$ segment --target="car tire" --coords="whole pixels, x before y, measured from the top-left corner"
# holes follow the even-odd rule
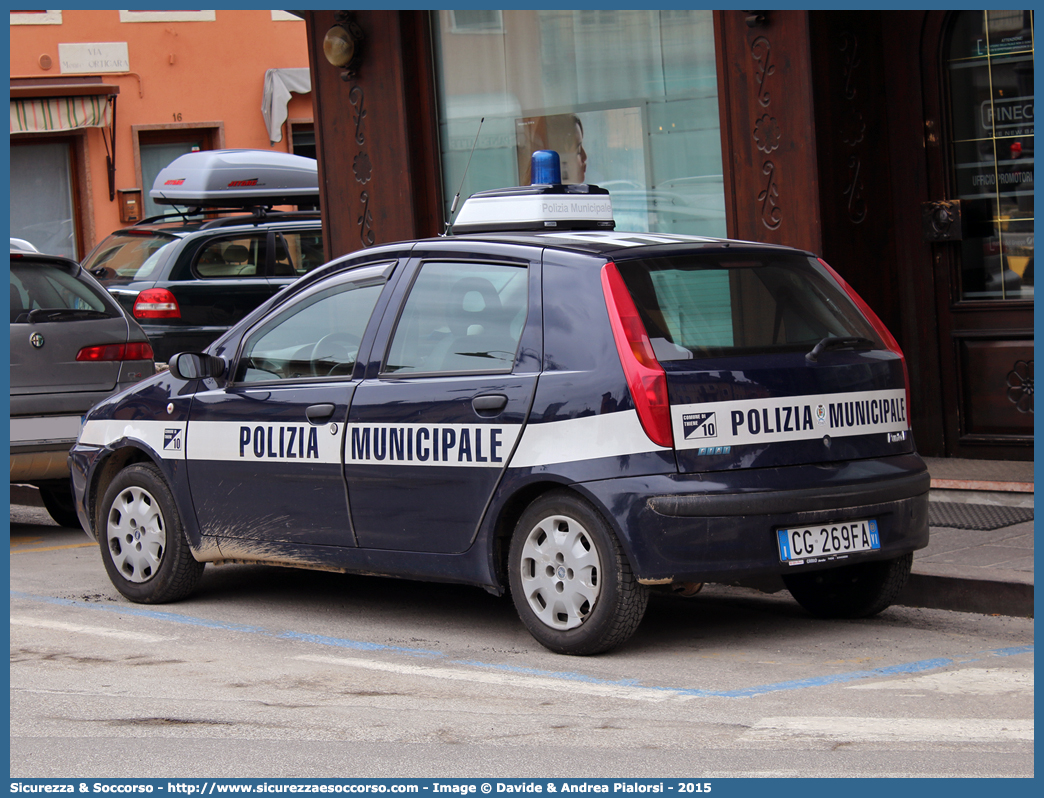
[[[538,642],[556,653],[578,655],[601,653],[626,641],[638,627],[647,607],[648,589],[637,582],[622,548],[609,526],[591,506],[577,496],[562,492],[555,492],[535,500],[522,515],[515,528],[509,550],[509,581],[513,602],[523,623]]]
[[[44,506],[50,516],[59,526],[80,529],[81,525],[76,512],[75,503],[70,484],[66,484],[59,487],[40,487],[40,495]]]
[[[123,469],[110,484],[99,507],[96,526],[104,565],[112,583],[123,596],[137,603],[163,603],[182,599],[192,592],[202,575],[205,564],[194,560],[186,539],[182,523],[171,493],[159,469],[153,464],[138,463]]]
[[[908,553],[897,558],[863,563],[801,574],[788,574],[783,577],[784,584],[798,603],[812,615],[822,618],[865,618],[878,614],[893,603],[906,585],[911,571],[913,553]]]

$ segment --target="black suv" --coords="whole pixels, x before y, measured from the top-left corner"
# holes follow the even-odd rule
[[[306,272],[325,262],[319,211],[272,212],[273,205],[318,203],[315,160],[279,153],[243,150],[193,152],[177,159],[159,173],[151,193],[154,201],[183,206],[187,209],[147,219],[109,235],[83,261],[84,268],[97,278],[146,331],[158,361],[164,362],[179,351],[202,349],[261,303]],[[305,186],[287,186],[290,180]]]

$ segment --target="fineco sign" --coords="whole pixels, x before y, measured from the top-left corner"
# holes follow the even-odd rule
[[[59,43],[58,48],[60,70],[63,74],[102,73],[117,73],[130,71],[128,48],[127,42],[107,42],[103,43]]]

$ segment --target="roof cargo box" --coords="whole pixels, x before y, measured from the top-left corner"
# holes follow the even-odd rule
[[[159,172],[149,194],[155,203],[188,206],[207,206],[230,207],[311,204],[318,205],[318,185],[317,162],[313,159],[285,153],[244,149],[190,152],[177,158]]]

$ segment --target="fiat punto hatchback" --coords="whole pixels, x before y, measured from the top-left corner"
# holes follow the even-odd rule
[[[561,654],[595,654],[627,641],[642,620],[651,588],[693,592],[698,584],[780,575],[797,601],[815,616],[866,617],[889,607],[908,579],[913,551],[928,544],[928,474],[913,445],[904,357],[876,316],[829,266],[808,252],[744,242],[614,231],[609,194],[595,187],[546,184],[476,194],[465,204],[449,236],[370,248],[330,262],[261,306],[202,353],[181,353],[163,373],[91,411],[71,455],[80,521],[97,540],[112,584],[132,602],[166,602],[189,596],[208,562],[251,562],[469,584],[511,595],[523,623],[541,644]]]

